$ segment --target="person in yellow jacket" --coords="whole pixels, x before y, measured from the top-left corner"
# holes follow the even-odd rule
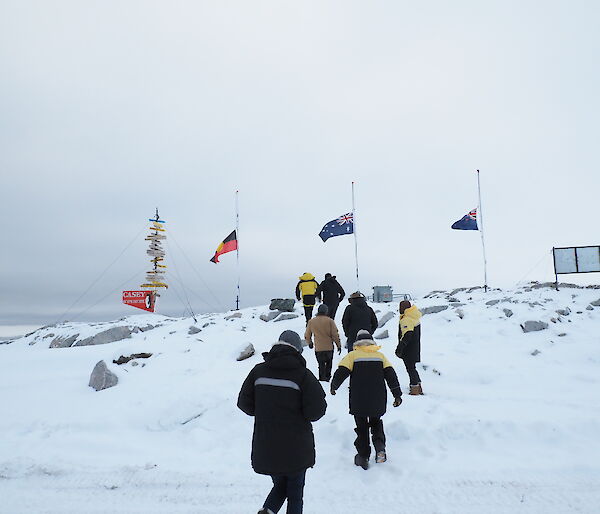
[[[312,318],[312,314],[316,299],[318,296],[317,290],[319,285],[313,274],[306,272],[299,277],[299,281],[296,287],[296,298],[299,302],[302,298],[306,319],[306,324]]]
[[[341,354],[341,344],[338,330],[333,319],[329,317],[329,310],[327,305],[321,304],[318,308],[317,315],[308,322],[305,333],[305,339],[311,349],[314,347],[315,353],[319,368],[319,381],[324,381],[329,382],[331,378],[332,364],[333,360],[334,344],[337,346],[338,354]],[[313,344],[313,334],[314,335],[314,346]]]
[[[421,347],[421,320],[422,314],[416,306],[411,304],[410,301],[402,300],[399,306],[400,317],[398,335],[398,345],[395,352],[397,356],[403,360],[409,377],[410,395],[423,395],[421,380],[416,368],[416,363],[421,361],[421,357],[420,353]]]

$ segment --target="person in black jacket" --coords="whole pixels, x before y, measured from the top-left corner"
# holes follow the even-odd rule
[[[264,362],[255,366],[244,381],[239,394],[237,406],[245,413],[255,417],[251,461],[255,473],[271,475],[274,485],[258,514],[277,513],[287,499],[287,514],[301,514],[303,505],[303,493],[306,469],[315,465],[315,446],[311,422],[317,421],[325,414],[326,408],[325,394],[318,380],[306,366],[306,360],[301,356],[302,346],[299,334],[286,329],[280,336],[269,352],[263,353]]]
[[[328,315],[334,320],[340,302],[342,301],[345,296],[345,291],[334,276],[327,272],[324,279],[319,286],[317,290],[317,295],[321,296],[323,304],[327,305],[328,309]]]
[[[347,348],[349,352],[352,351],[354,341],[359,330],[366,330],[372,334],[374,333],[378,325],[378,320],[372,308],[367,305],[365,296],[358,291],[351,294],[349,298],[349,304],[346,308],[343,315],[342,322],[343,329],[347,339]]]
[[[371,450],[369,439],[369,428],[371,432],[372,441],[376,452],[376,463],[384,463],[387,459],[385,445],[386,441],[381,418],[386,412],[387,397],[385,384],[386,382],[394,398],[394,408],[402,403],[402,394],[395,371],[385,356],[379,352],[381,347],[375,344],[369,332],[365,330],[360,330],[357,335],[353,350],[344,357],[334,375],[331,384],[331,394],[335,395],[337,390],[349,375],[350,383],[349,402],[350,412],[355,417],[357,438],[354,443],[357,451],[354,462],[358,466],[368,470]]]

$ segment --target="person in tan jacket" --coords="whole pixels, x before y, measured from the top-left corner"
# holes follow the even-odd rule
[[[331,374],[334,348],[333,343],[337,346],[338,354],[341,354],[341,344],[338,330],[333,319],[328,316],[328,308],[326,304],[321,304],[318,309],[317,316],[309,320],[306,328],[305,339],[311,349],[314,347],[315,353],[319,368],[319,381],[324,381],[329,382],[331,378]],[[314,346],[313,344],[313,334],[314,335]]]

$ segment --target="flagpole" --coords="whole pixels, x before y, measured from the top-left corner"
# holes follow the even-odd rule
[[[357,230],[355,202],[355,196],[354,191],[355,187],[355,183],[356,182],[352,181],[352,202],[353,228],[354,239],[355,253],[356,273],[357,287],[357,291],[360,291],[359,276],[358,254],[357,237]]]
[[[236,306],[236,310],[239,310],[240,288],[240,273],[239,250],[239,197],[239,190],[236,190],[235,197],[236,221],[236,234],[237,246],[236,250],[237,270],[237,287]]]
[[[487,263],[485,245],[484,232],[481,199],[480,174],[479,168],[477,170],[478,195],[479,199],[478,218],[478,223],[479,229],[481,236],[483,253],[484,269],[484,290],[486,293],[488,288],[487,275]]]

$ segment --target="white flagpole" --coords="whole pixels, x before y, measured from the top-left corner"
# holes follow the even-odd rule
[[[240,273],[239,250],[240,239],[239,236],[239,200],[238,198],[239,194],[239,190],[236,190],[235,197],[236,219],[236,233],[237,247],[236,251],[237,269],[237,287],[236,306],[236,310],[239,310],[240,290]]]
[[[485,245],[484,232],[482,210],[481,199],[480,176],[480,172],[478,168],[477,171],[478,193],[479,203],[477,216],[477,220],[478,226],[481,236],[483,253],[484,269],[484,289],[486,293],[488,288],[487,275],[487,263]]]
[[[356,216],[355,201],[354,188],[355,184],[353,180],[352,185],[352,205],[353,225],[353,229],[355,248],[356,277],[357,283],[357,291],[360,291],[359,274],[358,256],[357,237],[357,229]]]

